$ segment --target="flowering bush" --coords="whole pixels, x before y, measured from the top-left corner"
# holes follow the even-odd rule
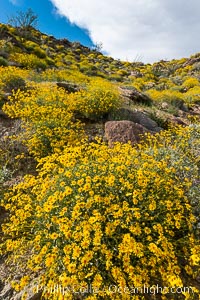
[[[199,86],[199,80],[196,78],[191,77],[187,78],[183,83],[182,86],[187,89],[194,88],[192,87]]]
[[[160,91],[152,89],[150,90],[148,90],[147,93],[153,100],[157,102],[166,101],[172,103],[173,103],[177,101],[183,100],[183,96],[184,97],[182,93],[178,91],[170,90],[166,90]]]
[[[86,84],[86,89],[79,92],[74,95],[76,103],[76,109],[86,117],[93,119],[100,118],[109,112],[116,109],[120,106],[120,98],[119,93],[116,87],[111,83],[103,79],[97,78],[94,79],[90,79],[90,82]]]
[[[113,294],[108,287],[115,285],[122,291],[145,285],[148,287],[157,285],[171,287],[182,287],[187,284],[192,286],[199,263],[200,248],[194,234],[194,229],[197,221],[193,212],[190,190],[196,182],[198,174],[199,141],[194,134],[199,127],[177,128],[171,130],[152,137],[147,138],[147,142],[139,145],[137,149],[128,144],[116,144],[112,149],[100,142],[66,147],[61,154],[53,154],[39,160],[38,171],[38,176],[26,176],[23,182],[14,187],[12,191],[6,194],[3,206],[10,211],[10,217],[2,227],[5,237],[2,247],[2,252],[9,253],[10,259],[25,271],[26,275],[12,285],[18,290],[22,289],[36,276],[39,285],[50,289],[53,285],[60,285],[64,287],[83,287],[92,286],[94,290],[98,290],[97,294],[85,294],[83,299],[144,299],[145,295],[133,295],[126,293]],[[49,293],[46,288],[45,299],[78,299],[69,288],[66,295],[61,295]],[[194,294],[184,293],[178,296],[188,299],[193,299],[198,292],[193,285]],[[170,299],[176,299],[176,294],[170,294]],[[193,201],[197,196],[197,192],[192,195]],[[162,299],[168,299],[168,295],[162,295]]]
[[[73,110],[74,104],[70,102],[70,99],[65,91],[56,87],[56,85],[45,83],[38,85],[33,83],[29,85],[29,90],[25,92],[19,90],[10,97],[10,102],[4,105],[4,111],[10,116],[20,118],[23,122],[25,131],[18,137],[24,143],[28,146],[30,152],[36,157],[41,157],[56,151],[59,151],[69,143],[73,144],[77,143],[79,138],[83,137],[83,127],[79,121],[73,119]]]
[[[48,69],[39,74],[35,74],[37,80],[40,81],[63,81],[67,81],[73,83],[80,84],[84,84],[90,81],[89,77],[77,71],[73,71],[73,72],[67,69],[58,70],[52,69]]]
[[[200,86],[196,86],[192,88],[191,88],[185,93],[184,94],[184,100],[189,106],[193,106],[196,103],[200,103]]]
[[[175,88],[179,86],[178,85],[171,89],[158,90],[158,86],[154,89],[149,89],[146,93],[157,103],[165,101],[170,103],[173,105],[178,107],[180,103],[184,101],[187,105],[192,106],[196,103],[198,103],[200,98],[199,94],[200,88],[198,80],[194,78],[189,78],[183,83],[182,88],[186,88],[188,90],[183,90],[182,92],[178,90]]]
[[[83,124],[74,118],[74,111],[78,111],[85,116],[92,118],[96,118],[100,117],[119,106],[119,96],[118,92],[112,84],[101,79],[91,79],[89,83],[85,83],[86,89],[80,91],[72,94],[67,94],[64,89],[58,88],[54,84],[44,83],[41,84],[29,83],[29,90],[25,92],[18,90],[10,98],[10,102],[4,105],[4,110],[9,116],[19,118],[24,122],[25,130],[20,138],[28,147],[31,153],[36,157],[44,156],[56,151],[60,151],[65,146],[69,143],[74,144],[78,142],[83,135]]]
[[[21,66],[26,68],[29,69],[40,69],[45,70],[47,67],[47,65],[44,59],[38,57],[34,54],[16,53],[10,55],[10,59],[18,63],[20,63]]]
[[[10,67],[0,67],[0,87],[3,91],[7,92],[11,92],[13,88],[15,90],[20,89],[24,89],[26,84],[25,81],[27,77],[28,79],[28,74],[27,70],[22,70],[18,68],[8,66]]]

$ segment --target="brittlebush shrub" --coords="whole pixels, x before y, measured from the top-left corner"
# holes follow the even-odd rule
[[[104,115],[116,109],[120,106],[120,98],[119,93],[115,85],[103,79],[99,78],[95,78],[88,81],[90,82],[86,84],[86,88],[75,94],[71,96],[74,97],[74,102],[76,102],[76,109],[82,114],[86,117],[92,119],[96,119],[104,117]]]
[[[200,102],[200,93],[199,95],[200,87],[198,86],[194,86],[196,87],[191,88],[186,92],[182,93],[178,91],[167,90],[161,91],[154,90],[152,89],[147,91],[147,93],[155,102],[155,104],[160,103],[165,101],[169,103],[175,107],[179,108],[182,106],[183,102],[187,105],[192,107],[195,104]]]
[[[38,58],[42,59],[46,58],[46,54],[44,50],[39,47],[35,47],[34,49],[34,53]]]
[[[4,86],[3,90],[6,92],[12,92],[14,89],[15,91],[19,89],[24,90],[26,86],[26,83],[24,79],[18,75],[13,74],[4,82]]]
[[[194,88],[192,87],[199,86],[199,80],[196,78],[195,78],[189,77],[191,78],[187,78],[183,83],[182,86],[187,89]]]
[[[151,89],[146,92],[155,102],[155,103],[164,102],[164,101],[168,102],[172,104],[175,104],[176,102],[183,101],[184,97],[182,93],[178,91],[171,90],[167,90],[159,91],[152,89]]]
[[[17,264],[18,270],[23,269],[26,275],[19,280],[12,283],[16,290],[22,289],[36,276],[37,285],[44,289],[44,299],[127,299],[149,299],[150,295],[129,293],[135,287],[150,287],[158,285],[169,288],[169,294],[162,295],[162,299],[196,299],[198,292],[194,286],[187,292],[176,294],[170,292],[170,287],[192,286],[199,263],[199,246],[194,234],[196,220],[191,203],[191,191],[198,174],[197,167],[199,140],[192,136],[199,128],[177,128],[173,130],[150,138],[136,149],[129,144],[116,144],[112,149],[100,142],[65,148],[62,154],[56,154],[40,159],[38,167],[38,176],[25,176],[24,181],[7,193],[3,205],[11,212],[8,221],[2,228],[5,236],[2,248],[4,253],[8,253],[13,265]],[[65,294],[57,292],[48,292],[56,285],[65,287]],[[75,294],[89,286],[95,293]],[[192,193],[193,201],[198,194]],[[155,299],[161,299],[161,295],[157,294]]]
[[[12,92],[12,90],[23,89],[25,88],[26,84],[26,79],[27,79],[29,75],[27,71],[28,70],[21,70],[20,68],[8,66],[9,67],[2,67],[1,65],[0,70],[0,88],[5,92]]]
[[[199,104],[200,102],[200,86],[196,86],[192,88],[191,88],[185,93],[184,94],[184,101],[188,104],[186,105],[192,106],[196,104]]]
[[[42,157],[54,152],[61,151],[64,146],[77,143],[79,138],[83,137],[83,127],[79,121],[73,119],[73,106],[70,102],[70,99],[65,91],[52,84],[45,83],[37,85],[32,83],[29,87],[29,90],[25,92],[19,90],[13,93],[13,96],[9,98],[10,101],[3,106],[3,110],[12,118],[21,118],[24,128],[24,130],[20,136],[16,137],[26,145],[31,153],[36,157]]]
[[[53,82],[57,81],[58,82],[65,81],[76,84],[85,85],[85,83],[89,82],[90,80],[91,79],[87,76],[83,74],[78,71],[72,71],[68,69],[63,69],[59,70],[53,69],[48,69],[40,73],[34,73],[34,75],[33,80],[39,82],[47,81],[49,82]]]
[[[15,53],[11,55],[10,54],[10,59],[18,63],[23,67],[27,69],[31,69],[44,70],[47,68],[47,64],[44,59],[37,57],[35,54]]]
[[[78,120],[74,118],[74,112],[79,112],[84,116],[93,119],[101,118],[107,113],[119,107],[120,103],[120,99],[119,94],[115,86],[105,80],[99,79],[92,79],[89,81],[88,77],[81,77],[80,80],[85,80],[85,88],[78,92],[69,95],[64,89],[58,88],[55,84],[45,83],[36,84],[31,82],[27,87],[27,91],[22,91],[18,90],[9,98],[9,102],[3,106],[3,110],[12,118],[20,118],[24,125],[25,130],[19,138],[28,148],[31,153],[36,157],[42,157],[54,152],[61,151],[67,144],[76,144],[83,136],[83,125]]]

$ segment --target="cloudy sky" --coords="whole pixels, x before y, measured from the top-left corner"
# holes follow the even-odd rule
[[[58,20],[61,16],[65,18],[65,27],[70,26],[75,29],[81,28],[80,32],[84,33],[88,38],[87,43],[102,43],[104,51],[115,58],[132,61],[154,62],[163,59],[169,60],[175,58],[187,57],[197,52],[200,52],[200,41],[199,37],[200,27],[200,0],[102,0],[40,0],[40,6],[42,10],[43,3],[50,2],[53,8],[50,13]],[[31,0],[9,0],[12,2],[18,2],[22,6],[36,2]],[[57,35],[56,30],[53,34]],[[10,1],[8,0],[0,0],[0,1]],[[66,38],[68,37],[66,29]],[[47,15],[50,12],[46,11]]]

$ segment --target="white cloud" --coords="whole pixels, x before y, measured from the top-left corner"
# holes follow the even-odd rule
[[[145,62],[153,62],[162,59],[168,59],[186,57],[196,52],[199,52],[200,10],[200,0],[104,0],[51,0],[57,9],[58,13],[66,17],[73,23],[88,30],[94,43],[99,42],[103,42],[103,49],[113,57],[122,59],[132,61],[138,58]]]

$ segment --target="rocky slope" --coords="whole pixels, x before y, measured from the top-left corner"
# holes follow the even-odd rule
[[[198,122],[200,118],[200,53],[179,60],[165,61],[145,65],[141,62],[123,62],[104,55],[96,50],[92,50],[77,43],[73,43],[65,39],[60,40],[42,33],[31,27],[28,32],[22,33],[19,29],[0,23],[0,164],[0,181],[1,187],[0,192],[2,196],[14,184],[22,181],[25,174],[36,174],[36,160],[22,140],[11,140],[11,136],[19,136],[24,133],[22,118],[19,117],[20,113],[15,117],[7,112],[12,99],[14,104],[19,100],[14,98],[16,93],[26,94],[28,98],[33,90],[47,85],[47,90],[61,88],[64,101],[65,97],[78,102],[80,94],[93,96],[92,92],[93,78],[103,79],[96,91],[100,94],[107,82],[112,83],[120,98],[120,106],[115,109],[106,111],[102,109],[103,113],[97,115],[87,112],[87,101],[79,110],[74,108],[72,121],[84,124],[84,130],[90,141],[94,141],[97,136],[101,137],[111,148],[116,141],[124,143],[130,142],[134,146],[144,137],[146,133],[155,134],[172,126],[178,125],[187,126],[194,121]],[[14,292],[10,285],[2,283],[8,276],[4,262],[4,256],[1,260],[0,285],[0,299],[16,300],[21,299],[21,294]],[[41,294],[30,293],[29,300],[36,300],[41,298]],[[0,221],[2,222],[8,213],[0,208]],[[37,115],[37,105],[33,109],[33,116]],[[58,98],[56,103],[62,107]],[[197,278],[197,285],[199,285],[199,278]],[[21,156],[17,161],[16,156]],[[39,99],[37,104],[43,101]],[[101,106],[97,104],[97,110]]]

